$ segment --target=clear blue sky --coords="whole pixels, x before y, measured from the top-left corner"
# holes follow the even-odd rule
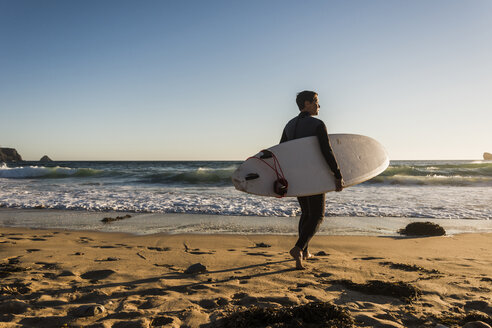
[[[330,133],[354,133],[368,135],[378,140],[387,148],[391,159],[480,159],[484,151],[492,151],[492,0],[359,1],[78,1],[0,0],[0,146],[16,148],[25,159],[37,160],[46,153],[55,160],[240,160],[278,142],[285,123],[299,112],[294,102],[296,92],[306,89],[318,91],[321,107],[320,118],[325,121]]]

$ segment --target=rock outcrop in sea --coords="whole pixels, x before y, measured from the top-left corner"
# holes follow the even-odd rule
[[[52,159],[46,155],[45,155],[38,161],[43,162],[52,162]]]
[[[20,154],[13,148],[0,148],[0,162],[11,162],[22,161],[22,158]]]
[[[484,152],[483,157],[484,160],[492,160],[492,154],[487,152]]]

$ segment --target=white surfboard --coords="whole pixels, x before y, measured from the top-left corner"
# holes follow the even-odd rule
[[[280,197],[274,190],[274,184],[277,179],[277,175],[274,169],[274,158],[275,156],[288,183],[288,190],[284,197],[304,196],[313,195],[336,190],[335,178],[333,173],[322,155],[317,137],[306,137],[282,143],[266,149],[275,155],[267,159],[269,152],[261,152],[246,160],[232,175],[232,180],[236,189],[253,194],[267,196]],[[344,187],[355,185],[370,179],[382,173],[389,166],[389,158],[383,146],[375,140],[366,136],[351,134],[330,134],[329,139],[336,159],[343,177]]]

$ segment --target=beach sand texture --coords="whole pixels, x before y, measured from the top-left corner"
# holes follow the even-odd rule
[[[234,324],[232,313],[257,307],[290,310],[303,306],[334,304],[347,311],[356,327],[435,327],[440,323],[450,327],[461,327],[468,321],[490,321],[492,313],[492,234],[466,234],[440,237],[412,238],[349,236],[314,236],[309,250],[318,256],[306,263],[306,270],[294,270],[294,262],[287,253],[295,242],[295,236],[259,235],[154,235],[138,236],[129,234],[55,230],[33,230],[22,228],[2,228],[0,235],[0,327],[202,327],[240,327],[237,320]],[[190,266],[200,262],[207,270],[201,273],[184,273]],[[324,327],[321,322],[312,322],[312,327]],[[287,326],[295,327],[296,321],[291,319]]]

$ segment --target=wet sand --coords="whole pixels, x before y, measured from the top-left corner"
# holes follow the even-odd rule
[[[311,241],[310,251],[317,256],[305,263],[306,270],[296,270],[288,252],[295,242],[295,236],[265,235],[173,235],[161,234],[140,236],[120,233],[56,230],[34,230],[23,228],[0,228],[0,327],[160,327],[239,326],[239,320],[261,323],[260,313],[279,313],[284,310],[291,314],[300,309],[326,312],[328,306],[336,305],[336,309],[346,314],[354,327],[435,327],[439,324],[459,328],[469,321],[492,321],[492,234],[462,234],[441,237],[411,238],[360,236],[317,236]],[[185,273],[193,264],[201,263],[197,273]],[[305,326],[321,327],[321,322],[305,322]]]

